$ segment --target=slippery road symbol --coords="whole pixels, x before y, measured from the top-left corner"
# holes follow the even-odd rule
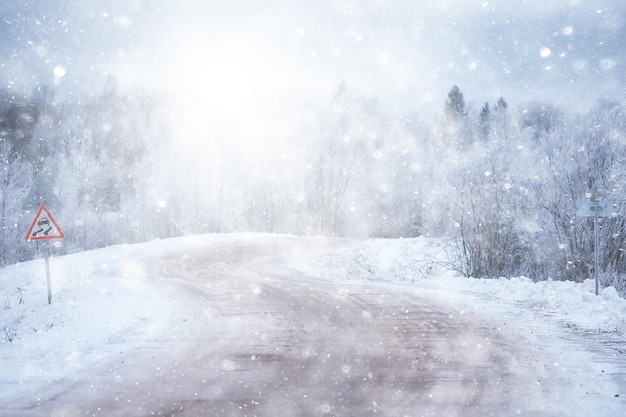
[[[35,231],[31,234],[31,237],[35,237],[39,235],[39,233],[43,232],[43,235],[47,236],[50,232],[52,229],[52,227],[48,218],[47,217],[43,217],[37,221],[37,226],[39,226],[39,230]],[[48,227],[44,230],[44,226]]]

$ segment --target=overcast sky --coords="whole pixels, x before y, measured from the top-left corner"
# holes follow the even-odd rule
[[[56,85],[59,95],[77,95],[99,90],[106,74],[113,74],[124,84],[138,83],[157,90],[178,91],[182,100],[197,100],[202,96],[213,97],[205,110],[232,113],[261,106],[279,111],[285,104],[315,102],[329,96],[341,81],[371,97],[376,97],[383,106],[419,110],[440,109],[452,85],[457,84],[465,94],[466,100],[478,107],[503,95],[513,106],[537,99],[565,107],[584,108],[602,99],[625,101],[626,5],[623,0],[529,0],[525,1],[453,0],[429,1],[342,0],[296,1],[145,0],[58,0],[34,1],[16,0],[0,4],[0,84],[3,88],[28,89],[37,84]]]

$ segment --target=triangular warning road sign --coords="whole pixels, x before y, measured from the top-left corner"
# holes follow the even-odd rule
[[[27,241],[52,239],[57,238],[64,238],[65,236],[63,232],[56,222],[55,220],[48,210],[45,205],[42,204],[39,208],[33,221],[29,228],[25,238]]]
[[[61,208],[62,205],[57,196],[56,196],[44,175],[41,172],[35,179],[27,197],[26,198],[23,205],[23,210],[37,210],[41,204],[45,204],[48,207],[54,210]]]

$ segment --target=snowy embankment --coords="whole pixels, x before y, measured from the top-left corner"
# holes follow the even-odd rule
[[[435,244],[427,239],[357,241],[354,246],[291,259],[277,269],[315,279],[341,282],[370,281],[372,285],[394,286],[404,291],[456,306],[460,313],[477,319],[476,325],[496,329],[519,347],[520,360],[535,368],[535,373],[563,374],[563,385],[576,381],[579,398],[572,408],[591,412],[595,415],[616,416],[626,409],[625,335],[626,303],[612,288],[603,289],[601,296],[595,296],[593,281],[581,283],[547,281],[535,283],[525,278],[486,280],[462,278],[442,267]],[[138,258],[150,258],[216,243],[246,239],[273,239],[272,235],[209,235],[158,241],[135,245],[123,245],[51,259],[53,304],[47,305],[44,261],[37,260],[0,269],[0,390],[13,396],[36,394],[40,385],[73,378],[99,359],[111,357],[149,340],[160,339],[184,306],[172,304],[168,299],[167,288],[157,287]],[[558,387],[543,387],[561,405],[572,401]]]
[[[315,279],[338,281],[370,281],[375,285],[396,286],[416,295],[429,297],[434,301],[456,306],[459,312],[477,320],[476,327],[484,326],[495,330],[518,348],[520,366],[527,366],[535,376],[549,375],[560,380],[562,384],[540,387],[557,404],[565,404],[554,415],[626,416],[626,300],[620,298],[613,287],[604,288],[596,297],[594,280],[578,283],[547,280],[536,282],[524,277],[493,279],[476,279],[462,277],[444,267],[446,260],[441,247],[431,240],[420,238],[400,240],[370,240],[354,248],[324,255],[304,267],[293,267],[301,273]],[[552,404],[546,404],[544,409],[552,409]],[[576,384],[571,390],[564,387]]]
[[[614,287],[603,288],[599,296],[595,295],[594,280],[587,280],[582,283],[549,280],[536,282],[524,277],[492,279],[476,279],[462,277],[445,267],[446,260],[440,247],[427,238],[394,240],[370,240],[355,248],[328,254],[303,268],[297,268],[312,278],[335,281],[362,280],[394,284],[407,284],[421,291],[438,290],[448,299],[457,298],[461,302],[479,301],[479,306],[495,308],[500,303],[511,307],[521,307],[530,312],[552,317],[568,327],[576,327],[590,334],[604,334],[626,339],[626,300],[620,298]]]
[[[145,340],[162,337],[172,318],[184,307],[173,305],[168,298],[167,289],[156,286],[146,274],[145,267],[138,259],[165,255],[174,250],[192,249],[198,246],[232,240],[250,239],[254,236],[232,235],[213,235],[154,241],[142,244],[114,246],[50,259],[52,303],[47,304],[47,290],[44,259],[40,259],[9,266],[0,270],[0,385],[0,399],[11,390],[15,393],[36,394],[40,386],[72,378],[73,373],[82,372],[96,361],[109,358],[142,344]]]

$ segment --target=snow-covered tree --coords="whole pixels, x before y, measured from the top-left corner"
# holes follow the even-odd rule
[[[377,136],[374,109],[369,102],[342,83],[333,95],[330,106],[323,110],[319,119],[319,132],[309,145],[311,162],[309,170],[309,188],[307,192],[307,199],[315,233],[332,234],[344,234],[355,224],[362,224],[367,215],[368,203],[364,194],[362,185],[367,184],[368,179],[366,166],[370,161]]]
[[[28,248],[24,244],[25,224],[26,220],[22,208],[29,186],[27,181],[30,177],[30,165],[22,161],[20,154],[14,153],[9,143],[0,138],[0,159],[2,163],[0,175],[0,266],[27,259]]]

